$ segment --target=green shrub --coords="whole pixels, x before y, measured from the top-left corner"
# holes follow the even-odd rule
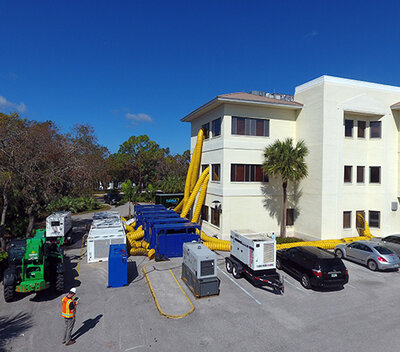
[[[292,243],[297,242],[301,242],[304,240],[294,237],[278,237],[276,238],[277,244]]]
[[[5,261],[6,261],[8,257],[8,253],[5,251],[0,251],[0,262]]]
[[[79,212],[95,210],[100,208],[101,204],[92,197],[76,197],[76,198],[65,196],[57,199],[49,204],[46,209],[50,213],[58,211],[70,211],[73,213],[77,213]]]

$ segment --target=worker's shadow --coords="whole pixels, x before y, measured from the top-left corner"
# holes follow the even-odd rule
[[[100,314],[93,319],[88,319],[84,321],[82,326],[71,336],[71,339],[75,340],[79,338],[87,332],[95,327],[100,320],[103,315],[101,314]]]

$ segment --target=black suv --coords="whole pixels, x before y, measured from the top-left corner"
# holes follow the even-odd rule
[[[117,203],[121,200],[121,196],[117,193],[108,193],[104,195],[104,202],[109,204],[112,205],[119,204]]]
[[[341,259],[337,257],[333,254],[319,247],[302,246],[285,249],[277,251],[276,268],[284,270],[300,280],[302,286],[308,289],[312,287],[318,287],[322,288],[329,287],[343,287],[344,284],[348,283],[348,271]]]

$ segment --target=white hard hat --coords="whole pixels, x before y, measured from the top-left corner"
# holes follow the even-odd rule
[[[75,294],[76,292],[76,288],[71,288],[69,292],[70,292]]]

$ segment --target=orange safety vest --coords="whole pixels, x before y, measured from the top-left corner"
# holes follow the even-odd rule
[[[70,303],[75,301],[73,299],[66,297],[65,296],[62,300],[62,316],[65,318],[71,318],[75,316],[75,310],[72,312],[70,309]]]

